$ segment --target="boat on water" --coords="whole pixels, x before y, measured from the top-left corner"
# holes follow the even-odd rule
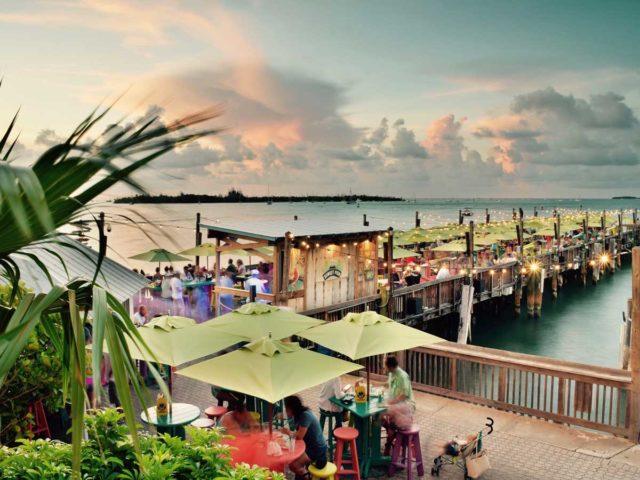
[[[466,217],[473,216],[473,213],[470,208],[466,208],[461,211],[462,216],[466,216],[468,216]]]

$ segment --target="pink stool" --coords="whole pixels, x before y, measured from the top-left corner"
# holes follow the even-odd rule
[[[218,424],[221,417],[226,413],[227,413],[227,408],[223,406],[212,406],[207,408],[204,413],[207,417],[213,420]]]
[[[336,439],[336,443],[334,461],[337,469],[336,478],[339,478],[344,475],[350,475],[356,480],[360,480],[360,474],[358,456],[356,441],[359,433],[357,429],[349,427],[341,427],[334,430],[333,433]],[[350,454],[350,458],[344,459],[345,445],[347,446]],[[348,466],[351,468],[344,468]]]
[[[406,468],[407,472],[407,479],[411,480],[413,473],[412,462],[415,462],[419,478],[424,476],[424,470],[422,458],[419,434],[419,427],[413,424],[411,428],[404,430],[399,430],[394,441],[391,458],[391,463],[389,467],[389,476],[393,475],[397,469]]]

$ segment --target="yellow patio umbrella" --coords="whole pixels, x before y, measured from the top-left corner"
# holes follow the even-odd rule
[[[214,331],[236,335],[249,340],[255,340],[270,335],[277,340],[289,337],[312,327],[325,323],[324,321],[298,314],[294,312],[270,305],[252,302],[246,304],[231,312],[206,322],[201,325]]]
[[[408,249],[403,248],[394,246],[393,251],[393,259],[401,259],[406,258],[419,257],[420,254]],[[378,258],[384,258],[385,254],[385,250],[384,246],[380,246],[378,250]]]
[[[127,337],[127,341],[132,358],[140,360],[152,361],[171,366],[176,366],[202,358],[239,343],[247,341],[243,337],[223,332],[214,331],[201,324],[197,324],[193,319],[177,316],[161,316],[155,318],[137,330],[152,354],[141,348],[137,343]]]
[[[188,261],[189,259],[180,255],[171,252],[165,249],[161,248],[156,248],[130,257],[128,258],[138,260],[156,263],[157,262],[159,266],[161,262],[166,262],[170,263],[178,261]]]
[[[272,404],[286,397],[325,382],[338,376],[363,368],[360,365],[304,349],[297,344],[275,340],[267,336],[256,340],[233,352],[180,369],[178,374],[220,387],[260,398]]]
[[[216,246],[211,243],[203,243],[203,244],[181,251],[179,255],[196,256],[201,256],[205,257],[214,256],[216,253]]]
[[[299,333],[298,336],[309,340],[344,355],[353,360],[367,358],[367,383],[369,383],[369,364],[368,357],[428,345],[444,341],[443,339],[417,329],[399,323],[374,311],[366,311],[361,313],[349,313],[340,321],[330,322]]]
[[[452,241],[433,248],[432,247],[431,251],[439,252],[437,251],[450,252],[463,253],[467,251],[466,242],[464,241]],[[474,245],[474,251],[478,251],[482,249]]]

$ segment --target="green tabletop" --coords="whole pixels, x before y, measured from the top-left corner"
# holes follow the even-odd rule
[[[373,398],[366,402],[362,402],[358,403],[354,401],[350,403],[345,403],[340,399],[333,397],[331,402],[340,407],[347,410],[359,418],[367,418],[385,412],[387,408],[378,398]]]
[[[373,398],[366,402],[358,403],[354,401],[351,403],[346,403],[335,397],[330,399],[331,402],[340,407],[349,411],[352,415],[354,426],[360,433],[357,439],[357,444],[359,459],[361,466],[362,477],[366,478],[372,475],[373,471],[377,466],[383,468],[377,473],[386,473],[386,468],[390,462],[390,457],[382,455],[381,442],[381,414],[385,412],[387,408],[379,398]]]
[[[141,413],[141,420],[146,423],[155,426],[159,433],[168,433],[174,436],[178,436],[184,439],[184,426],[189,424],[200,416],[201,411],[197,406],[184,403],[172,403],[170,411],[166,416],[157,416],[156,407],[149,408]]]

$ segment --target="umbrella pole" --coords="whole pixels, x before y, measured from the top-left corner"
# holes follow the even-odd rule
[[[368,401],[370,393],[370,357],[366,357],[366,371],[367,369],[366,375],[367,375],[366,379],[367,383],[366,387],[367,387],[366,395],[367,401]]]
[[[272,435],[273,425],[273,404],[269,402],[268,407],[269,427],[269,437],[273,436]]]

